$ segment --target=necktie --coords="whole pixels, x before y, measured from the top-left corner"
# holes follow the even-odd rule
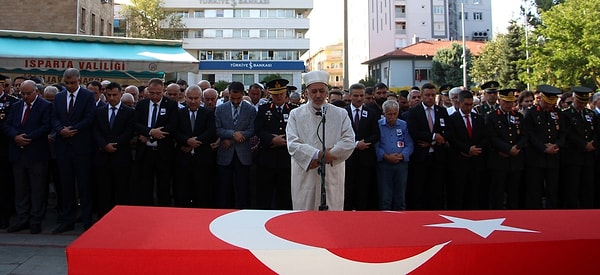
[[[427,115],[428,125],[431,133],[432,131],[433,133],[433,127],[434,125],[432,116],[431,111],[432,113],[432,109],[433,108],[429,107],[427,109]]]
[[[358,127],[360,120],[360,114],[359,116],[360,109],[356,108],[355,110],[355,114],[354,119],[355,128],[359,128]]]
[[[194,131],[195,127],[196,113],[195,111],[191,111],[190,121],[191,125],[192,132]]]
[[[69,107],[68,111],[69,115],[72,111],[74,107],[74,94],[72,93],[70,93]]]
[[[111,106],[111,114],[109,119],[109,123],[111,130],[114,126],[114,125],[116,114],[116,108],[115,106]]]
[[[238,118],[239,114],[239,106],[234,108],[233,120],[233,124],[236,125],[237,125]]]
[[[22,126],[25,124],[27,119],[30,112],[31,106],[28,102],[26,105],[26,108],[23,116],[22,123],[21,121]]]
[[[153,108],[151,120],[151,127],[154,128],[156,121],[157,117],[157,113],[158,105],[159,104],[155,103],[153,104]]]
[[[469,114],[465,114],[465,118],[467,130],[467,132],[470,139],[472,136],[472,126],[469,118]]]
[[[277,110],[279,114],[282,114],[282,107],[278,106],[280,107],[277,107]]]

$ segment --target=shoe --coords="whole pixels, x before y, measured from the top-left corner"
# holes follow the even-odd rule
[[[63,233],[65,232],[74,230],[74,225],[71,223],[62,223],[56,228],[52,231],[52,234],[58,234]]]
[[[33,234],[37,234],[41,233],[41,224],[31,224],[30,229],[30,233]]]
[[[11,233],[18,232],[22,230],[30,228],[28,223],[23,223],[21,224],[16,224],[9,227],[8,226],[7,233]]]

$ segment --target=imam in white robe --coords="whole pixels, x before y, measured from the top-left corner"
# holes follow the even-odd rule
[[[286,129],[286,135],[288,151],[291,156],[291,189],[293,206],[293,210],[318,210],[321,200],[321,177],[317,168],[308,170],[310,162],[317,153],[322,150],[322,143],[319,138],[322,134],[322,126],[319,127],[322,117],[318,115],[310,102],[291,111]],[[344,202],[345,161],[352,153],[355,147],[354,134],[348,114],[346,110],[327,103],[325,115],[326,121],[325,142],[327,148],[331,148],[330,153],[337,158],[331,165],[327,163],[325,184],[326,194],[326,202],[330,210],[343,210]]]

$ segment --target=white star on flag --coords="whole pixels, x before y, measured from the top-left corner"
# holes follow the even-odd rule
[[[461,228],[466,229],[484,238],[486,238],[496,230],[501,231],[523,232],[530,233],[540,233],[537,231],[529,230],[525,229],[507,226],[502,225],[506,218],[491,219],[479,220],[472,220],[466,219],[443,215],[439,215],[451,221],[451,223],[447,223],[426,225],[425,226],[435,227],[456,228]]]

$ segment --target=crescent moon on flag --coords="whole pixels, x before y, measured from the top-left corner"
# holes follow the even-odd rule
[[[361,262],[347,259],[336,255],[324,248],[305,245],[284,239],[269,232],[265,226],[270,219],[297,211],[290,211],[240,210],[223,215],[213,220],[209,227],[211,233],[225,242],[248,250],[265,265],[278,274],[329,274],[333,273],[342,274],[405,274],[414,270],[429,260],[446,245],[451,241],[436,245],[423,252],[408,258],[396,261],[376,263]]]

